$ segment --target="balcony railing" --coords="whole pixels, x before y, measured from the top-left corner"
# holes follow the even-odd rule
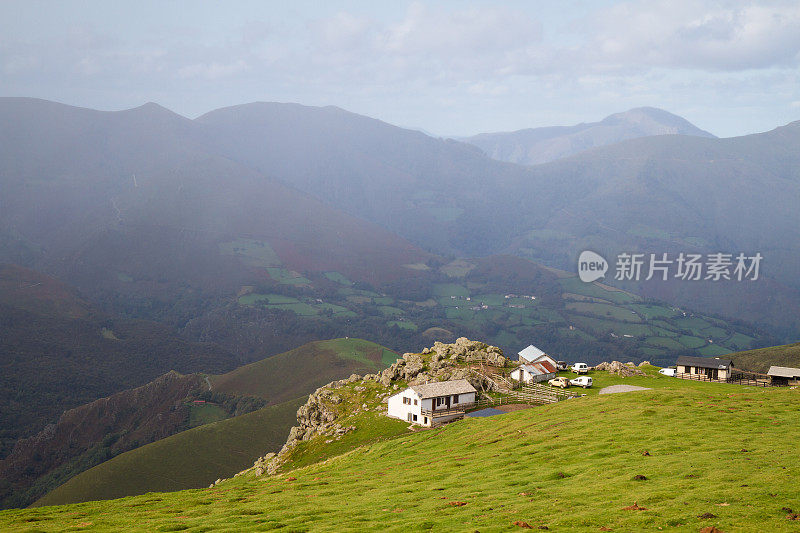
[[[446,416],[457,414],[463,414],[467,410],[471,409],[476,406],[476,402],[470,402],[468,403],[462,403],[450,406],[449,408],[426,409],[421,410],[422,415],[431,417]]]

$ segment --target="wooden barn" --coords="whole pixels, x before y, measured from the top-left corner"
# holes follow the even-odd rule
[[[771,366],[768,371],[767,374],[771,379],[773,385],[780,386],[793,386],[800,385],[800,369],[791,367]]]

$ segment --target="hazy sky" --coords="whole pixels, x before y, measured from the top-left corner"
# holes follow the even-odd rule
[[[636,1],[383,2],[153,1],[124,2],[0,0],[0,96],[34,96],[97,109],[118,110],[154,101],[191,118],[215,108],[253,101],[287,101],[313,105],[335,105],[399,125],[420,128],[437,135],[460,135],[598,120],[609,114],[644,105],[665,108],[722,137],[767,130],[800,118],[800,1],[767,2],[707,1],[696,0]]]

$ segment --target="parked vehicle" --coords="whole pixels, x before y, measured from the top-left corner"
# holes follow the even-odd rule
[[[563,389],[568,388],[570,385],[568,378],[561,376],[548,380],[548,384],[555,387],[559,387]]]
[[[559,360],[558,362],[557,360],[557,370],[560,371],[564,371],[568,370],[569,366],[569,364],[567,361],[563,361]]]
[[[579,374],[584,374],[588,372],[588,367],[587,363],[579,362],[574,364],[571,368],[572,372]]]
[[[666,376],[671,377],[676,377],[676,369],[672,368],[663,368],[658,371],[662,375]]]
[[[586,376],[580,376],[569,381],[569,383],[574,386],[579,386],[584,388],[588,388],[592,386],[593,382],[592,377]]]

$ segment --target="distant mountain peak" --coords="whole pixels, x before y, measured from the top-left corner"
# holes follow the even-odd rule
[[[664,134],[676,134],[689,135],[714,138],[714,135],[695,126],[685,119],[679,116],[662,109],[653,107],[637,107],[627,111],[613,114],[602,120],[599,124],[619,124],[623,123],[647,126],[653,131],[663,128],[666,130]]]
[[[713,134],[696,127],[684,118],[659,108],[651,107],[640,107],[610,115],[599,122],[583,123],[572,126],[562,126],[525,129],[513,132],[486,133],[467,138],[463,140],[480,148],[489,156],[498,160],[527,165],[539,164],[570,156],[589,149],[636,138],[659,135],[683,135],[714,138]]]

